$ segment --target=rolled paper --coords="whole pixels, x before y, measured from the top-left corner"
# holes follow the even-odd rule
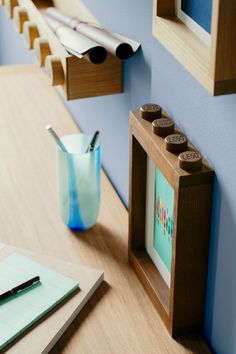
[[[103,63],[106,60],[107,54],[106,50],[96,42],[79,33],[75,31],[48,15],[44,14],[44,17],[50,27],[58,38],[61,43],[65,48],[68,52],[80,58],[84,57],[92,63],[97,64]]]
[[[78,18],[69,16],[56,9],[55,7],[51,7],[46,10],[47,14],[51,16],[63,24],[71,28],[77,32],[84,35],[94,41],[95,41],[105,48],[107,51],[115,55],[120,59],[129,59],[138,49],[140,47],[140,43],[137,42],[116,33],[111,32],[102,27],[82,21]]]

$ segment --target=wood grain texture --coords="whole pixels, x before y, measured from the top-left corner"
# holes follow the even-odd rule
[[[236,23],[235,19],[236,9],[236,5],[235,1],[227,0],[215,0],[213,8],[212,27],[212,36],[213,40],[211,54],[211,60],[210,73],[214,78],[216,82],[225,82],[229,81],[236,80],[236,63],[235,59],[236,55],[236,45],[235,41],[236,35]]]
[[[143,285],[155,307],[160,315],[162,319],[169,331],[170,331],[169,311],[170,301],[170,297],[169,290],[161,275],[153,263],[151,259],[145,250],[137,250],[133,249],[129,254],[130,262],[135,270],[136,273]]]
[[[15,7],[18,6],[18,0],[5,0],[3,4],[4,4],[6,10],[9,17],[9,18],[13,18],[13,12]]]
[[[53,86],[56,86],[63,85],[65,81],[65,75],[63,69],[62,63],[61,62],[60,57],[59,57],[52,55],[48,55],[46,58],[45,65],[47,74],[48,74],[50,80],[50,84]]]
[[[67,97],[70,101],[70,99],[82,98],[99,96],[118,93],[122,92],[123,88],[122,75],[122,63],[119,59],[109,53],[106,60],[104,63],[98,65],[89,63],[86,59],[78,59],[77,57],[73,56],[67,58]]]
[[[138,111],[136,112],[131,112],[130,118],[131,134],[133,134],[148,156],[152,159],[155,164],[159,166],[161,170],[165,173],[166,178],[173,187],[177,187],[177,182],[180,177],[188,177],[186,178],[181,178],[180,182],[182,187],[192,185],[207,184],[211,181],[212,177],[212,170],[206,160],[204,158],[201,170],[191,173],[183,170],[179,167],[178,158],[178,154],[174,154],[169,152],[165,149],[165,143],[164,138],[153,134],[152,129],[152,124],[146,120],[142,119]],[[188,150],[195,150],[194,146],[189,141],[188,146]],[[177,127],[175,127],[175,133],[181,133]],[[159,151],[158,155],[156,152]]]
[[[177,18],[173,9],[175,6],[175,0],[153,0],[153,34],[172,54],[211,94],[216,95],[226,94],[236,92],[236,64],[235,62],[236,48],[235,38],[236,34],[236,22],[235,20],[236,6],[235,2],[230,0],[213,0],[212,5],[212,19],[211,42],[208,46],[200,39],[184,24]]]
[[[51,55],[51,51],[49,43],[46,39],[41,38],[37,38],[34,42],[34,48],[36,57],[40,66],[40,67],[44,67],[45,65],[46,58],[50,55]]]
[[[174,322],[173,335],[176,336],[185,332],[196,330],[201,331],[203,323],[205,306],[206,286],[208,263],[209,238],[210,234],[211,207],[212,197],[212,184],[207,184],[192,187],[180,188],[178,192],[178,204],[176,210],[176,223],[175,236],[173,242],[173,256],[171,276],[174,280],[171,292],[171,315]]]
[[[155,135],[152,131],[152,123],[142,118],[140,112],[131,112],[130,122],[131,128],[131,163],[129,229],[129,260],[172,336],[176,337],[190,332],[202,330],[205,304],[206,287],[211,216],[212,191],[213,183],[213,172],[205,160],[200,170],[188,172],[181,169],[178,162],[178,154],[172,153],[165,149],[165,139]],[[145,248],[146,200],[147,167],[146,162],[147,155],[161,171],[174,190],[174,227],[172,243],[171,275],[170,290],[166,285],[159,272],[149,257]],[[189,148],[193,151],[194,147],[189,143]],[[176,132],[181,133],[176,126]]]
[[[129,222],[129,232],[136,236],[134,237],[129,237],[129,250],[138,249],[143,249],[145,245],[143,235],[145,231],[145,223],[139,222],[145,218],[146,211],[145,207],[146,201],[146,163],[147,159],[145,153],[136,139],[132,134],[130,140],[130,179],[129,186],[130,184],[129,195],[129,209],[130,213]]]
[[[158,6],[155,7],[155,14],[158,16],[174,16],[175,14],[175,0],[157,0],[158,2]]]
[[[25,9],[20,7],[21,6],[16,6],[13,11],[13,18],[15,22],[16,27],[18,32],[21,33],[23,32],[23,28],[24,22],[25,22],[29,20],[27,12]]]
[[[67,99],[74,99],[120,93],[123,91],[122,72],[122,62],[117,58],[115,56],[109,55],[107,60],[103,63],[98,65],[92,64],[87,62],[86,58],[78,58],[69,54],[60,43],[56,36],[47,24],[43,17],[41,10],[45,10],[48,6],[53,6],[53,2],[49,0],[39,0],[35,1],[27,0],[19,0],[19,5],[26,9],[29,19],[37,25],[40,35],[40,37],[47,40],[50,46],[51,54],[60,57],[66,78],[63,89]],[[85,21],[98,23],[87,9],[81,1],[68,0],[66,1],[55,1],[55,5],[61,10],[74,16],[78,15]],[[33,48],[33,44],[29,37],[28,32],[26,35],[27,43],[30,43],[30,48]]]
[[[39,30],[36,23],[35,23],[31,21],[25,21],[23,25],[23,34],[25,43],[28,49],[33,49],[34,47],[34,41],[35,39],[40,37]]]
[[[153,34],[165,47],[195,78],[201,82],[201,83],[208,91],[213,92],[214,85],[213,80],[209,77],[210,55],[210,51],[206,44],[202,41],[175,16],[169,16],[165,17],[159,16],[154,16],[153,21]]]
[[[1,152],[0,167],[0,220],[1,224],[0,241],[30,250],[47,256],[104,270],[105,274],[105,282],[54,348],[52,353],[76,354],[80,352],[84,354],[97,353],[107,354],[136,353],[153,353],[170,354],[194,353],[204,354],[210,352],[200,336],[187,337],[177,342],[171,338],[127,260],[128,246],[128,214],[105,174],[102,172],[102,194],[100,215],[97,223],[89,232],[77,233],[71,232],[61,221],[57,207],[56,177],[55,173],[56,147],[44,128],[49,122],[53,125],[59,135],[77,132],[78,128],[53,89],[48,86],[47,79],[38,66],[24,66],[20,67],[0,67],[0,148]]]

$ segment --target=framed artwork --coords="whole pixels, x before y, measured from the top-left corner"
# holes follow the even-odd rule
[[[236,52],[236,23],[235,19],[236,7],[236,2],[231,0],[153,0],[153,34],[190,73],[213,95],[227,94],[236,92],[236,62],[235,58]]]
[[[147,163],[147,198],[146,203],[147,207],[146,218],[146,236],[145,241],[146,250],[156,266],[167,285],[170,289],[171,258],[172,256],[172,243],[174,220],[174,190],[164,176],[158,167],[157,168],[149,157]]]
[[[167,151],[164,138],[153,134],[152,123],[142,118],[139,112],[131,112],[130,121],[131,130],[130,159],[130,188],[129,211],[129,260],[131,264],[170,333],[174,337],[201,329],[204,317],[205,295],[208,261],[208,247],[210,231],[212,189],[213,183],[213,171],[204,160],[200,171],[190,172],[184,171],[179,167],[177,154]],[[194,150],[193,146],[189,143],[188,149]],[[176,128],[176,132],[180,131]]]

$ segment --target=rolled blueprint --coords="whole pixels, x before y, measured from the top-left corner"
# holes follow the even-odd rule
[[[107,54],[106,49],[94,41],[89,38],[78,32],[77,32],[48,15],[44,14],[44,17],[50,27],[58,38],[61,43],[65,48],[68,52],[80,58],[84,57],[92,63],[98,64],[102,63],[106,60]]]
[[[109,52],[115,55],[120,59],[128,59],[137,51],[140,46],[138,42],[134,41],[115,33],[108,31],[102,27],[84,22],[79,20],[79,18],[69,16],[61,12],[54,7],[49,7],[46,11],[48,15],[54,18],[63,24],[71,28],[77,32],[91,39],[98,43],[102,46]]]

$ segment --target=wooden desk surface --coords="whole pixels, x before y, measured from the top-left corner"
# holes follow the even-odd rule
[[[37,66],[23,66],[19,67],[0,67],[0,224],[0,241],[64,260],[96,267],[104,270],[106,280],[65,334],[57,344],[52,353],[84,354],[91,353],[105,354],[158,353],[162,354],[193,353],[210,353],[203,341],[197,336],[175,341],[171,338],[133,271],[127,262],[128,214],[104,173],[102,175],[102,198],[100,215],[97,225],[87,232],[77,234],[68,230],[61,221],[57,209],[55,162],[56,151],[55,146],[45,129],[45,125],[51,123],[60,135],[79,131],[77,126],[53,89],[48,86],[47,79]]]

